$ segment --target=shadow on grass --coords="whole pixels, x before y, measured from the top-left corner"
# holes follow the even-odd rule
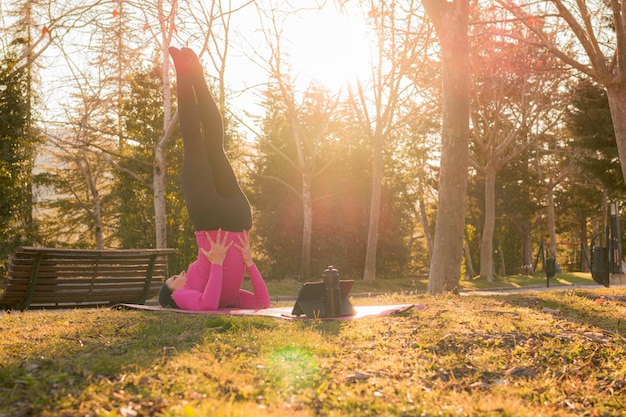
[[[66,311],[44,312],[4,313],[0,325],[2,360],[0,364],[0,414],[14,417],[40,415],[94,415],[93,403],[100,404],[103,410],[119,409],[130,397],[143,398],[145,387],[161,383],[164,387],[168,377],[166,367],[173,358],[187,354],[208,339],[226,338],[233,333],[248,333],[254,330],[270,329],[280,325],[270,318],[237,318],[225,316],[200,316],[169,313],[138,312],[91,309]],[[145,415],[153,415],[166,406],[156,400],[141,405]],[[136,375],[145,375],[147,370],[157,374],[162,381],[152,381],[152,377],[137,380]],[[90,403],[86,410],[76,409],[77,404]]]
[[[581,327],[597,327],[602,330],[624,336],[626,332],[626,320],[624,320],[624,313],[626,309],[626,303],[622,297],[612,297],[608,295],[606,290],[557,290],[547,292],[531,294],[524,293],[505,295],[500,299],[512,306],[527,308],[553,314],[557,319],[567,321]]]
[[[261,374],[278,387],[296,377],[298,384],[311,382],[296,375],[310,375],[312,379],[317,371],[310,346],[325,345],[324,340],[332,340],[340,334],[344,322],[313,320],[289,321],[266,317],[251,317],[191,315],[172,312],[151,312],[99,309],[37,311],[4,314],[0,323],[0,349],[3,355],[0,364],[0,416],[65,415],[113,415],[124,407],[141,409],[140,415],[157,415],[182,398],[204,397],[203,391],[222,392],[225,397],[246,398],[256,392],[256,386],[237,379],[240,375]]]
[[[552,287],[563,288],[572,287],[580,285],[595,285],[590,273],[571,272],[573,273],[560,273],[548,281],[544,273],[534,273],[529,275],[521,274],[502,276],[495,275],[493,282],[489,282],[484,278],[478,276],[470,279],[460,281],[461,290],[467,291],[472,290],[522,289],[532,287]]]

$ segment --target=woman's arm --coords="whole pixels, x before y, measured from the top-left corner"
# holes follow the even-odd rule
[[[248,271],[253,289],[253,293],[240,289],[239,294],[238,307],[243,308],[261,309],[268,308],[270,304],[270,300],[268,290],[262,277],[252,259],[249,241],[249,231],[244,231],[243,236],[238,236],[239,244],[234,245],[242,254],[243,259]]]
[[[199,311],[218,310],[223,280],[223,270],[221,264],[213,264],[211,267],[208,281],[203,291],[199,291],[194,289],[184,287],[174,292],[172,297],[181,310]],[[192,273],[190,272],[188,276]]]
[[[248,271],[253,289],[253,293],[245,290],[239,290],[239,296],[238,307],[242,308],[257,309],[264,309],[270,307],[270,299],[268,291],[264,281],[256,266],[253,264],[248,267]]]
[[[228,232],[225,233],[223,239],[221,239],[221,228],[217,234],[214,242],[207,232],[206,236],[210,245],[209,251],[200,248],[201,252],[211,264],[209,275],[205,288],[201,291],[187,288],[183,288],[174,292],[172,296],[180,308],[184,310],[202,311],[203,310],[214,310],[218,309],[221,295],[223,279],[223,269],[222,265],[228,251],[233,244],[233,241],[227,242]],[[202,272],[194,268],[194,273],[203,273]],[[188,279],[194,278],[189,276],[191,270],[188,274]]]

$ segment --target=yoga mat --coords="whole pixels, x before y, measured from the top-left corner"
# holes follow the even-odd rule
[[[295,316],[291,314],[293,307],[277,307],[257,310],[249,309],[225,308],[217,310],[207,311],[191,311],[157,306],[134,304],[117,304],[111,308],[118,309],[134,309],[152,311],[168,311],[187,314],[222,315],[247,316],[263,316],[284,319],[306,319],[306,316]],[[425,306],[413,304],[401,304],[397,305],[369,306],[354,306],[357,315],[318,319],[321,320],[352,320],[367,317],[385,316],[395,313],[406,311],[412,308],[424,310]]]

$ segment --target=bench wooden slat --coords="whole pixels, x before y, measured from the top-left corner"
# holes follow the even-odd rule
[[[128,277],[145,278],[148,268],[138,268],[132,267],[132,269],[132,273],[125,270],[131,269],[131,267],[127,268],[122,268],[99,270],[94,273],[89,273],[82,269],[76,270],[50,271],[39,271],[38,275],[39,279],[46,278],[59,278],[68,277],[75,278],[82,277],[86,278],[99,277]],[[30,279],[31,272],[29,270],[28,274],[23,273],[17,274],[12,274],[13,277],[17,279]],[[153,272],[165,273],[165,268],[154,268]]]
[[[120,287],[126,289],[130,289],[134,287],[144,288],[145,281],[129,280],[116,280],[118,281],[97,282],[95,283],[82,281],[76,282],[70,282],[66,281],[62,283],[54,283],[50,282],[46,283],[37,283],[37,291],[40,292],[58,290],[65,290],[89,288],[100,288],[104,287],[115,288]],[[19,284],[11,287],[8,291],[21,292],[28,289],[28,283],[19,283]]]
[[[33,303],[50,303],[75,301],[88,302],[88,301],[95,302],[99,302],[102,304],[107,304],[113,302],[122,302],[129,297],[127,292],[114,291],[102,292],[95,292],[86,296],[84,292],[80,291],[75,293],[56,293],[58,294],[50,293],[49,295],[39,294],[33,298]],[[140,293],[140,289],[136,292]]]
[[[148,270],[147,268],[132,265],[127,267],[113,268],[105,268],[92,271],[85,270],[84,268],[75,269],[57,270],[39,271],[38,276],[41,277],[86,276],[86,277],[95,276],[144,276]],[[29,278],[32,271],[28,271],[26,272],[15,273],[11,276],[18,278]],[[166,268],[153,268],[157,271],[162,271]]]
[[[167,276],[167,256],[174,253],[173,249],[92,250],[48,248],[22,247],[16,250],[9,263],[9,276],[0,286],[5,291],[0,294],[0,307],[25,309],[30,308],[57,308],[80,307],[120,303],[143,303],[147,299],[156,295]]]
[[[53,263],[48,260],[43,260],[40,267],[44,271],[51,271],[56,269],[60,271],[67,270],[91,270],[95,269],[99,270],[112,269],[118,269],[124,267],[140,267],[144,269],[146,268],[146,264],[135,260],[133,262],[117,263],[77,263],[65,264],[58,262]],[[32,265],[28,266],[17,265],[13,268],[16,272],[32,270]],[[155,265],[164,265],[164,263],[155,261]]]
[[[37,281],[41,283],[52,283],[75,282],[89,282],[101,280],[112,282],[135,281],[139,281],[144,282],[146,277],[146,272],[141,276],[130,276],[122,274],[117,274],[102,276],[74,276],[70,275],[54,276],[39,276]],[[12,282],[13,285],[21,283],[29,284],[30,278],[26,277],[13,277]],[[162,272],[164,273],[156,275],[159,276],[165,276],[165,271]]]
[[[128,298],[129,294],[139,298],[143,291],[143,283],[130,286],[124,286],[124,288],[114,287],[100,286],[93,288],[77,286],[69,286],[61,288],[57,287],[47,287],[38,288],[32,299],[35,302],[41,299],[60,299],[68,298],[95,299],[106,299],[109,295],[116,294],[120,294]],[[22,299],[26,288],[24,290],[19,292],[11,292],[7,293],[5,298],[12,297]],[[151,289],[158,292],[160,285]]]
[[[129,271],[130,272],[137,270],[135,269],[144,270],[148,269],[146,264],[137,262],[124,264],[106,264],[96,265],[90,264],[68,265],[52,265],[47,262],[40,265],[39,271],[42,273],[49,273],[59,271],[59,272],[68,271],[72,272],[79,271],[88,272],[113,270],[111,271],[134,268]],[[25,275],[31,271],[32,271],[32,267],[15,267],[12,271],[16,274],[20,274]],[[165,268],[167,264],[155,261],[155,267]]]

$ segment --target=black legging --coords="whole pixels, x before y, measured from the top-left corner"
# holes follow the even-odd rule
[[[184,157],[182,167],[182,183],[184,196],[190,218],[196,230],[215,230],[219,229],[236,232],[250,229],[252,224],[251,212],[249,202],[239,186],[232,168],[223,148],[224,138],[224,131],[222,118],[202,74],[202,69],[196,56],[190,49],[184,48],[180,51],[174,48],[169,48],[177,71],[178,116],[184,147]]]

